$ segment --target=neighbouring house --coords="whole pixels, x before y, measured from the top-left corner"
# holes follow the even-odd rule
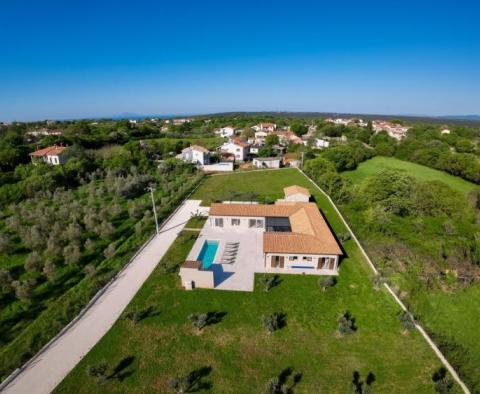
[[[309,194],[307,190],[299,186],[285,187],[285,199],[270,205],[244,202],[214,203],[210,206],[208,218],[179,273],[182,285],[187,289],[202,287],[229,290],[253,291],[255,273],[271,273],[329,275],[338,275],[339,262],[342,255],[342,250],[316,204],[307,200]]]
[[[328,148],[330,143],[328,140],[324,139],[317,139],[319,138],[315,139],[315,144],[314,146],[319,149],[326,148]]]
[[[253,165],[258,168],[280,168],[281,160],[281,158],[273,157],[260,157],[258,158],[254,158],[253,161]]]
[[[236,139],[230,139],[230,141],[225,143],[220,147],[220,151],[233,154],[236,160],[240,161],[244,161],[248,158],[250,144],[241,141]]]
[[[442,135],[450,134],[452,132],[448,129],[443,129],[441,132]]]
[[[290,153],[286,153],[283,157],[283,165],[287,167],[292,167],[296,168],[300,167],[301,161],[299,154],[295,152],[288,152]]]
[[[372,122],[373,130],[377,133],[381,131],[386,131],[388,135],[395,139],[400,140],[406,136],[409,128],[398,124],[380,120],[376,120]]]
[[[282,130],[274,132],[279,138],[280,145],[281,144],[285,145],[292,144],[303,144],[303,142],[302,138],[297,136],[296,134],[289,130]]]
[[[65,164],[68,159],[68,147],[64,146],[53,145],[42,149],[40,149],[34,152],[30,153],[30,158],[31,156],[32,163],[37,164],[43,162],[52,165],[58,165]]]
[[[254,135],[255,139],[255,143],[259,144],[263,144],[265,143],[265,139],[268,135],[269,133],[265,131],[256,131]]]
[[[180,125],[182,124],[191,122],[194,119],[190,118],[181,118],[177,119],[173,119],[172,123],[174,124],[172,125]],[[168,123],[167,120],[166,123]]]
[[[216,134],[222,137],[230,137],[234,136],[236,131],[235,128],[228,126],[224,127],[223,127],[215,131],[215,135]]]
[[[263,147],[263,145],[257,144],[252,144],[250,147],[250,154],[255,154],[256,156]]]
[[[277,129],[277,125],[273,123],[261,123],[259,124],[254,126],[251,128],[257,131],[272,132],[276,130]]]
[[[358,126],[361,127],[366,127],[367,125],[367,121],[366,123],[363,119],[357,118],[328,118],[324,120],[325,122],[332,123],[338,125],[343,125],[348,126],[349,124],[353,124]]]
[[[38,129],[31,131],[27,132],[26,134],[30,136],[36,137],[43,136],[57,136],[62,135],[63,132],[61,130],[57,129],[49,130],[51,129],[44,128],[40,128],[42,129]]]
[[[184,161],[192,163],[203,166],[210,163],[210,155],[208,149],[198,145],[192,145],[182,150],[179,158]]]

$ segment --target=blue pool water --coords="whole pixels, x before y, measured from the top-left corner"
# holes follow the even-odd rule
[[[209,240],[205,241],[200,252],[198,256],[198,260],[201,261],[204,269],[209,269],[212,264],[219,245],[219,241],[207,241]]]

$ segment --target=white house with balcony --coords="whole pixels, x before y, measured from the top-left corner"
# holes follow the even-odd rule
[[[230,141],[225,143],[220,147],[220,151],[234,155],[236,161],[244,161],[248,158],[250,144],[234,139],[230,139]]]
[[[223,127],[215,131],[215,135],[216,134],[222,137],[232,137],[234,136],[236,132],[235,128],[234,128],[230,126],[225,126],[227,127]]]
[[[192,145],[182,150],[179,158],[184,161],[203,166],[210,163],[210,155],[208,149],[198,145]]]

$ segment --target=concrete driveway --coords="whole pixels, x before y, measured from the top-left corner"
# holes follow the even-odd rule
[[[50,393],[103,336],[107,333],[159,262],[193,213],[197,211],[208,212],[208,208],[200,207],[201,200],[187,200],[182,204],[174,215],[161,227],[160,232],[135,258],[108,288],[93,304],[84,315],[63,333],[42,352],[38,354],[28,363],[20,374],[7,385],[2,392],[24,394]]]

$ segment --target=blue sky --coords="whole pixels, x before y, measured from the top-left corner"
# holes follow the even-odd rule
[[[202,113],[208,112],[261,110],[321,111],[396,114],[480,114],[480,5],[474,1],[335,1],[195,1],[47,0],[39,1],[5,0],[0,2],[0,121],[56,118],[109,116],[127,112],[151,114]]]

